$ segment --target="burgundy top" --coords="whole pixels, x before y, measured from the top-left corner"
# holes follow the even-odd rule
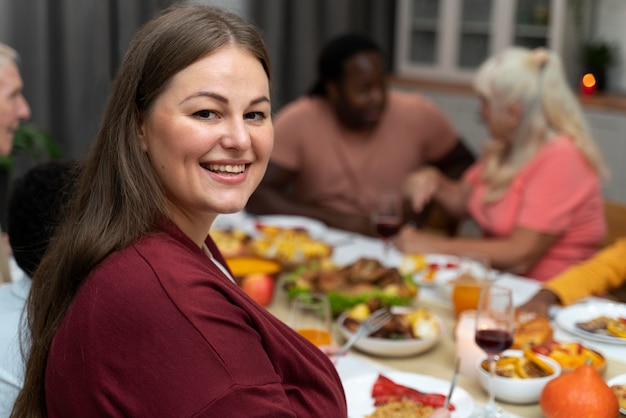
[[[322,352],[249,298],[238,286],[228,279],[208,257],[173,224],[166,224],[157,232],[110,256],[95,268],[78,293],[55,336],[49,352],[45,379],[47,409],[50,417],[121,417],[347,417],[344,391],[334,366]],[[209,237],[205,243],[219,261],[226,264]]]

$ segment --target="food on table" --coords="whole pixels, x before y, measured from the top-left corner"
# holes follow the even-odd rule
[[[510,356],[504,355],[498,358],[496,365],[496,374],[503,377],[524,379],[531,378],[538,378],[548,376],[555,372],[550,365],[542,359],[536,353],[529,349],[523,351],[523,357]],[[480,365],[485,371],[489,370],[488,360],[484,360]]]
[[[388,402],[377,407],[374,412],[365,418],[405,418],[409,417],[414,418],[429,417],[435,409],[431,406],[422,406],[405,398],[401,398],[400,400]]]
[[[381,329],[371,334],[369,338],[379,338],[400,340],[409,339],[424,339],[433,338],[439,335],[441,331],[438,322],[432,313],[423,308],[419,308],[412,311],[404,313],[394,313],[392,319],[385,324]],[[373,299],[367,302],[357,304],[350,310],[343,324],[347,329],[354,333],[358,328],[362,321],[366,318],[373,312],[384,305],[379,299]]]
[[[578,328],[591,333],[609,336],[619,338],[626,338],[626,318],[616,318],[605,316],[599,316],[585,322],[578,322],[575,324]]]
[[[237,279],[250,274],[263,273],[271,275],[275,275],[281,271],[281,265],[277,261],[251,256],[244,256],[240,257],[227,257],[226,262],[231,271]]]
[[[244,291],[247,294],[254,300],[262,306],[266,306],[269,305],[273,298],[275,281],[272,276],[264,273],[254,273],[244,276],[241,280],[241,287]]]
[[[606,362],[603,356],[596,351],[589,348],[578,342],[561,342],[551,341],[549,342],[532,348],[533,351],[551,358],[558,362],[562,367],[564,372],[570,371],[590,362],[593,367],[597,369],[602,374],[606,367]]]
[[[561,374],[546,384],[540,396],[540,405],[545,418],[593,417],[598,418],[613,418],[618,416],[618,400],[613,392],[595,369],[589,365],[584,365],[569,373]]]
[[[610,387],[613,392],[617,398],[618,400],[619,407],[622,409],[626,409],[626,384],[617,384]]]
[[[241,256],[247,254],[247,247],[250,237],[244,231],[237,229],[211,229],[210,234],[216,245],[224,257],[228,257]]]
[[[281,270],[282,266],[276,260],[270,260],[252,256],[242,256],[240,257],[232,257],[226,258],[226,262],[232,273],[236,281],[249,296],[262,306],[268,306],[273,297],[276,277]]]
[[[402,276],[396,268],[390,268],[383,266],[377,259],[362,258],[353,263],[342,267],[336,266],[329,262],[323,260],[315,261],[299,266],[284,276],[285,288],[290,298],[300,293],[313,292],[320,292],[328,294],[333,315],[338,315],[359,303],[367,301],[373,298],[377,298],[391,305],[409,305],[417,293],[417,286],[410,276]]]
[[[332,252],[332,247],[328,244],[320,240],[313,239],[305,228],[286,228],[264,225],[258,225],[257,228],[260,233],[258,237],[253,238],[249,245],[250,251],[257,255],[278,260],[283,263],[289,265],[306,262],[312,260],[328,258]]]
[[[511,348],[516,349],[523,349],[542,345],[552,341],[553,337],[553,329],[549,319],[543,316],[539,316],[531,313],[522,312],[516,314],[515,323],[515,327],[513,344]]]
[[[374,400],[374,406],[379,406],[387,404],[391,402],[397,402],[404,398],[409,400],[421,406],[430,406],[436,408],[443,407],[446,397],[444,394],[422,392],[418,390],[401,385],[384,376],[380,373],[373,385],[371,395]],[[452,411],[455,410],[455,407],[451,402],[447,408]]]
[[[410,274],[421,273],[420,282],[425,284],[434,282],[437,272],[443,269],[456,269],[459,264],[452,262],[440,262],[442,263],[429,262],[424,254],[404,254],[399,267],[399,271],[403,274]]]

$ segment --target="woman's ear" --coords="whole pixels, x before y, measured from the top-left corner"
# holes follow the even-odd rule
[[[145,130],[143,119],[141,120],[140,120],[137,132],[139,141],[140,141],[141,147],[144,152],[148,152],[147,141]]]

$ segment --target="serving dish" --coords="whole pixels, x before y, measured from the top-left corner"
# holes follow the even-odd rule
[[[598,334],[586,331],[576,326],[577,323],[588,321],[599,316],[618,317],[626,317],[626,304],[610,302],[589,302],[585,303],[571,305],[563,308],[556,314],[555,321],[559,327],[568,332],[584,339],[605,343],[613,344],[626,345],[626,338],[621,337]]]
[[[534,378],[513,378],[496,375],[494,387],[496,399],[505,402],[516,404],[528,404],[537,403],[543,389],[548,382],[561,374],[561,367],[558,362],[548,357],[542,355],[538,355],[540,359],[549,365],[552,369],[553,373],[547,376]],[[482,356],[476,363],[476,367],[478,371],[478,378],[481,386],[486,392],[489,384],[489,373],[481,365],[487,356]],[[520,350],[505,350],[500,357],[507,356],[523,358],[525,354]]]
[[[378,377],[378,373],[369,373],[343,380],[343,384],[346,396],[348,411],[349,418],[362,418],[374,412],[373,400],[371,396],[372,386]],[[448,393],[451,382],[430,376],[413,373],[403,372],[386,372],[384,375],[399,384],[407,386],[424,392],[446,394]],[[451,414],[451,418],[466,418],[470,417],[474,409],[475,404],[473,398],[462,388],[457,385],[452,395],[451,402],[456,408]]]
[[[279,228],[302,229],[306,230],[311,237],[315,239],[319,239],[323,238],[326,231],[327,231],[327,227],[323,222],[313,219],[299,216],[283,215],[263,215],[254,217],[255,227],[266,226],[274,226]]]
[[[607,385],[610,387],[614,385],[626,385],[626,374],[620,374],[622,375],[618,375],[607,381]],[[620,406],[620,413],[626,415],[626,408]]]
[[[419,354],[427,351],[438,344],[445,330],[442,319],[440,317],[430,314],[438,329],[437,335],[430,338],[416,339],[417,338],[398,339],[392,339],[372,337],[362,337],[355,343],[354,347],[363,352],[382,357],[405,357]],[[339,331],[346,340],[350,338],[353,334],[344,324],[349,312],[347,311],[339,315],[336,322]],[[407,314],[415,310],[414,308],[397,306],[391,308],[391,312],[395,314]]]

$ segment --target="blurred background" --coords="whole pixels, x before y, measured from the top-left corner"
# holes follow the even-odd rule
[[[619,98],[626,90],[626,73],[623,65],[626,46],[626,0],[617,0],[195,0],[189,2],[212,4],[231,10],[256,23],[262,29],[273,59],[273,99],[274,111],[307,90],[313,81],[317,54],[323,43],[335,35],[350,31],[370,34],[386,50],[389,67],[399,88],[417,89],[441,105],[473,147],[478,149],[486,132],[478,120],[475,100],[469,87],[473,71],[487,56],[509,45],[546,46],[561,52],[573,88],[579,89],[580,76],[590,66],[585,57],[602,61],[606,82],[602,95]],[[176,1],[170,0],[0,0],[0,40],[17,49],[21,56],[20,68],[25,84],[25,94],[32,108],[31,123],[42,129],[58,144],[64,158],[81,158],[96,133],[111,81],[135,30],[155,13]],[[621,166],[626,154],[623,134],[626,130],[626,108],[589,107],[590,117],[600,117],[593,127],[595,135],[608,138],[600,146],[615,159],[609,164]],[[605,189],[608,196],[626,201],[626,173],[615,176]],[[15,167],[9,175],[21,173],[33,163],[33,157],[14,155]]]

